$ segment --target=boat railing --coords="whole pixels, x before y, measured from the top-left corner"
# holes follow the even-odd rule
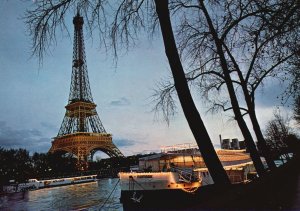
[[[194,173],[192,169],[186,170],[187,169],[182,169],[174,167],[171,167],[171,171],[176,172],[178,173],[179,177],[179,181],[181,182],[190,183],[196,181],[196,179],[194,175]]]

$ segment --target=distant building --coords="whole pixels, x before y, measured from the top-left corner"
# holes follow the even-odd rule
[[[241,150],[246,149],[245,141],[239,141],[238,138],[228,139],[222,139],[220,134],[220,139],[221,149],[232,150]]]
[[[246,149],[245,141],[239,141],[240,150],[241,149]]]
[[[240,147],[239,142],[237,138],[233,138],[235,139],[232,139],[231,144],[231,149],[237,150],[241,148]]]
[[[230,149],[231,148],[230,139],[222,139],[221,142],[221,149]]]

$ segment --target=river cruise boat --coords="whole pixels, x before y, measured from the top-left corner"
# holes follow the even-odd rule
[[[178,145],[166,148],[160,153],[151,155],[146,157],[140,158],[138,167],[134,167],[135,171],[129,172],[119,172],[121,195],[120,201],[124,205],[136,204],[134,205],[146,203],[147,204],[162,202],[160,203],[171,203],[180,200],[191,200],[196,194],[198,190],[205,186],[212,185],[213,181],[200,153],[197,147],[189,144]],[[224,167],[224,168],[233,184],[248,182],[248,175],[255,172],[250,156],[243,150],[216,150],[218,156]]]
[[[68,185],[83,183],[93,182],[97,180],[97,175],[89,175],[85,176],[81,176],[64,178],[54,179],[41,180],[35,179],[30,179],[25,183],[13,184],[6,186],[3,187],[3,192],[6,193],[23,192],[21,191],[34,190],[44,188],[48,188],[52,187]]]

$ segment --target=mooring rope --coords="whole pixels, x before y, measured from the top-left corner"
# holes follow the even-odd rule
[[[107,198],[102,205],[99,210],[101,210],[105,205],[111,196],[113,192],[114,192],[116,188],[118,183],[120,182],[120,178],[115,185],[113,189]]]
[[[130,179],[135,183],[140,186],[144,191],[146,189],[138,182],[132,177]],[[133,190],[134,190],[134,189],[133,188]]]

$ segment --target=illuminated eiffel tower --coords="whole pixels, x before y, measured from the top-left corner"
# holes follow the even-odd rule
[[[50,152],[63,151],[75,155],[79,161],[87,161],[90,156],[90,159],[97,150],[101,151],[112,157],[123,157],[123,155],[120,151],[114,144],[112,141],[112,135],[107,133],[106,132],[96,111],[96,105],[93,101],[89,83],[86,61],[85,56],[83,33],[83,19],[78,12],[76,16],[73,18],[74,30],[73,60],[72,69],[72,76],[69,99],[66,107],[66,112],[61,126],[57,136],[52,142],[52,146],[49,151]]]

